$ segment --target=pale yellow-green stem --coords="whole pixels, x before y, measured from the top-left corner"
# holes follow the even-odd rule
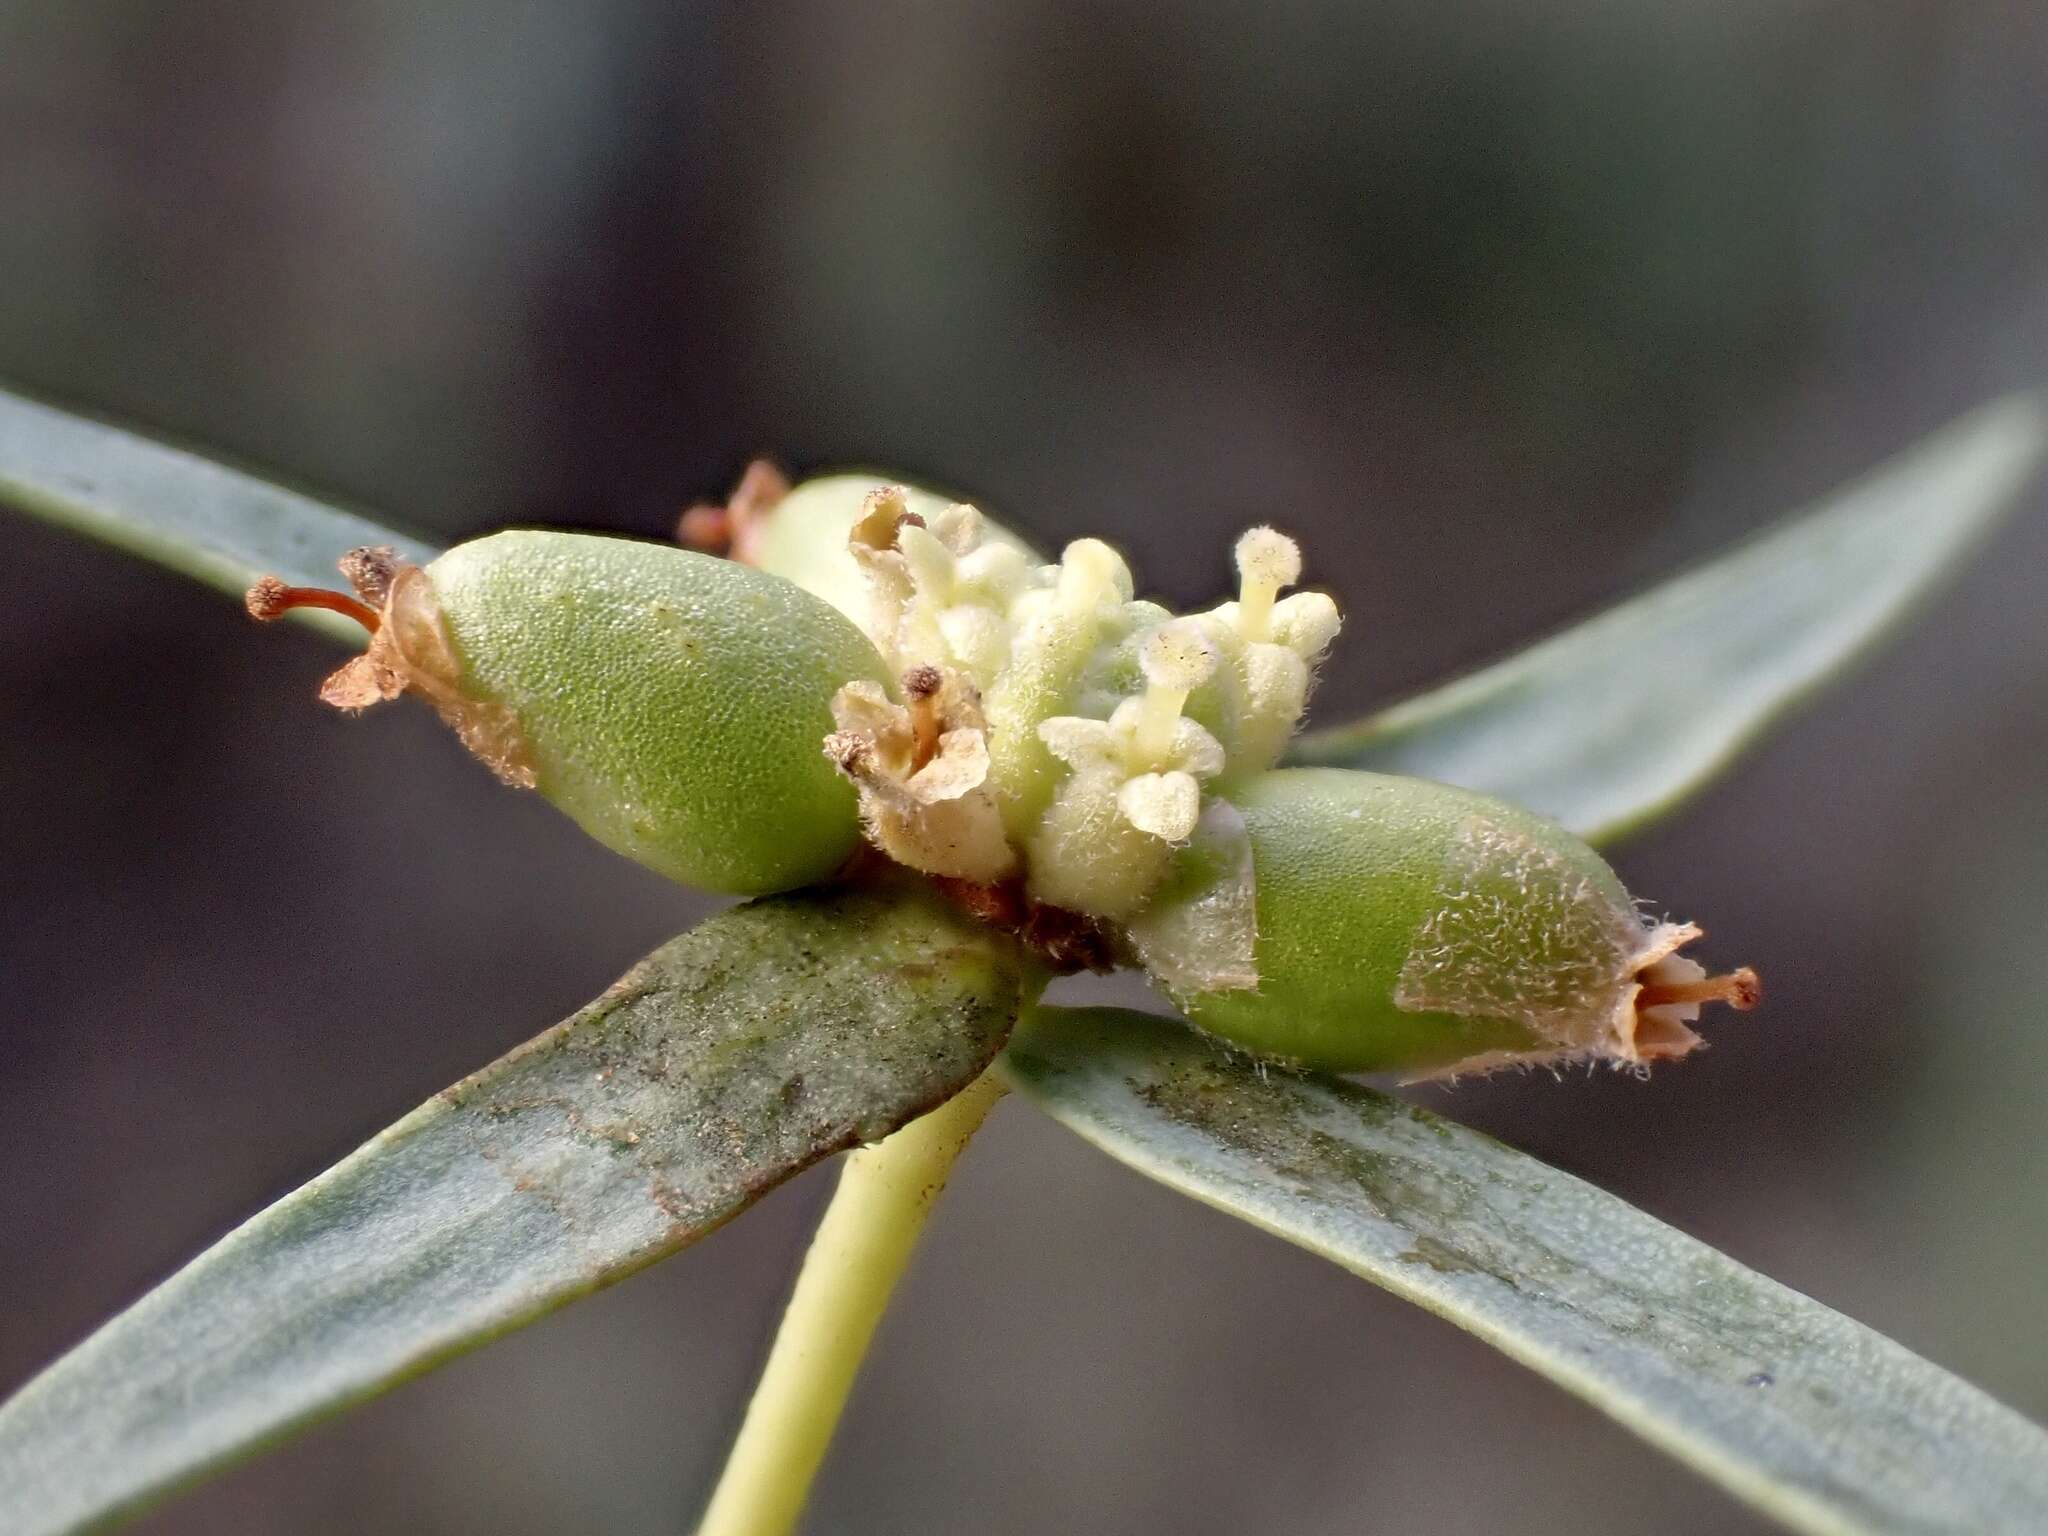
[[[990,1073],[934,1111],[847,1158],[834,1197],[813,1238],[769,1357],[697,1536],[783,1536],[795,1529],[869,1343],[951,1168],[1004,1089]]]

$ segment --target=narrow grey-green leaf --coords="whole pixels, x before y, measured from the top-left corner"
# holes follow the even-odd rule
[[[391,544],[408,560],[422,564],[436,553],[430,544],[194,454],[0,390],[0,503],[121,548],[238,596],[263,574],[274,574],[295,585],[335,585],[335,559],[354,546]],[[359,643],[361,634],[347,618],[310,609],[291,616]]]
[[[1352,725],[1311,733],[1295,744],[1290,761],[1422,776],[1492,793],[1550,815],[1592,840],[1612,839],[1672,809],[1734,759],[1770,723],[1861,655],[1902,620],[1968,555],[2035,476],[2048,445],[2048,415],[2035,395],[2014,395],[1977,410],[1800,515],[1718,559],[1486,669]]]
[[[1169,1020],[1108,1009],[1032,1012],[1002,1059],[1006,1080],[1056,1119],[1138,1172],[1319,1254],[1478,1335],[1789,1527],[1832,1536],[1944,1532],[1980,1536],[2048,1530],[2048,1433],[1946,1372],[1825,1306],[1753,1272],[1606,1193],[1485,1137],[1358,1084],[1258,1069]]]
[[[659,1259],[709,1232],[798,1170],[851,1145],[876,1140],[971,1082],[999,1051],[1036,976],[1009,942],[911,892],[782,896],[727,911],[657,951],[591,1006],[412,1112],[344,1161],[241,1226],[0,1405],[0,1509],[8,1536],[51,1536],[100,1526],[313,1420],[360,1401]]]

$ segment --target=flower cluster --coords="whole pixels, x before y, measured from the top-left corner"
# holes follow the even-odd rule
[[[848,684],[835,699],[827,755],[858,785],[869,840],[897,861],[928,873],[986,885],[1020,877],[1031,900],[1114,924],[1135,924],[1230,779],[1272,767],[1304,712],[1315,666],[1340,626],[1335,603],[1321,592],[1281,593],[1301,577],[1296,543],[1271,528],[1255,528],[1238,542],[1239,596],[1206,612],[1181,617],[1137,597],[1125,560],[1100,540],[1076,540],[1054,564],[1041,564],[1013,544],[991,539],[974,507],[955,504],[927,520],[910,511],[904,490],[885,486],[868,496],[849,543],[868,585],[865,629],[902,683],[895,698],[873,683]]]
[[[1255,528],[1238,542],[1236,599],[1185,617],[1135,597],[1129,569],[1107,544],[1082,539],[1048,564],[996,523],[940,497],[839,475],[725,509],[759,566],[631,541],[549,531],[506,532],[461,545],[416,568],[377,548],[343,557],[353,594],[259,580],[247,598],[258,619],[312,607],[352,616],[371,640],[321,693],[350,712],[409,691],[431,703],[502,778],[533,787],[606,845],[676,880],[741,896],[781,892],[873,869],[851,863],[863,837],[982,921],[1012,933],[1052,970],[1137,965],[1196,1027],[1267,1058],[1339,1071],[1461,1072],[1589,1058],[1633,1067],[1687,1053],[1703,1005],[1756,1006],[1759,983],[1748,969],[1712,976],[1678,951],[1700,934],[1690,924],[1648,923],[1613,869],[1568,829],[1502,801],[1430,781],[1330,767],[1276,767],[1339,618],[1327,596],[1285,592],[1302,574],[1299,549],[1273,529]]]

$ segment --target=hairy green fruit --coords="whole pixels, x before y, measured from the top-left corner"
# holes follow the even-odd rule
[[[756,894],[798,887],[828,876],[852,854],[859,836],[855,793],[819,751],[833,724],[829,701],[847,683],[886,676],[875,648],[847,618],[786,580],[756,569],[667,546],[569,533],[511,531],[458,546],[423,569],[399,566],[379,551],[355,551],[342,565],[364,601],[262,585],[251,592],[251,610],[265,617],[309,600],[357,613],[373,631],[372,647],[329,680],[322,697],[350,710],[411,690],[430,700],[475,752],[508,782],[535,787],[600,842],[678,881],[723,893]]]
[[[1618,877],[1594,851],[1562,827],[1504,802],[1427,781],[1341,770],[1301,769],[1258,774],[1230,787],[1248,841],[1256,911],[1255,984],[1177,993],[1177,1000],[1198,1027],[1261,1055],[1326,1070],[1446,1075],[1513,1064],[1595,1059],[1630,1064],[1683,1055],[1699,1042],[1689,1025],[1707,1000],[1752,1006],[1758,989],[1753,972],[1713,979],[1676,951],[1700,932],[1689,926],[1645,923]],[[1168,887],[1163,903],[1197,903],[1210,893]]]

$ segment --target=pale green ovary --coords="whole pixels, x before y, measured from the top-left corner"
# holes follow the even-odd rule
[[[459,546],[428,568],[443,616],[472,690],[515,716],[542,792],[605,844],[685,883],[747,895],[821,880],[844,860],[858,839],[854,795],[819,754],[818,742],[831,727],[829,700],[846,681],[883,675],[872,645],[842,616],[780,578],[678,549],[583,535],[513,532]]]

